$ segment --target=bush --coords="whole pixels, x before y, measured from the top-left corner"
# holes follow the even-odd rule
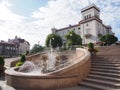
[[[23,62],[20,61],[16,63],[16,65],[17,67],[23,65]]]
[[[26,57],[23,53],[23,55],[21,55],[21,59],[20,60],[21,62],[25,62],[26,61]]]
[[[3,66],[4,66],[5,62],[4,63],[4,58],[0,56],[0,65]]]
[[[28,55],[29,53],[29,51],[26,51],[25,55]]]
[[[88,45],[89,50],[90,49],[94,49],[94,44],[90,42]]]
[[[94,51],[95,53],[99,52],[98,48],[95,48]]]

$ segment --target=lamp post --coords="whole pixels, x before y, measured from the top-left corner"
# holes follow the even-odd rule
[[[72,47],[72,39],[71,41],[71,49]],[[72,34],[70,34],[71,39],[72,38]]]
[[[38,46],[40,43],[40,41],[38,41]]]
[[[107,39],[108,39],[106,34],[106,46],[108,46],[108,42]]]

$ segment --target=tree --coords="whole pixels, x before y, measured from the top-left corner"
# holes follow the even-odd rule
[[[3,66],[4,66],[5,62],[3,57],[0,56],[0,65]]]
[[[113,35],[109,34],[107,34],[103,36],[100,38],[100,41],[105,42],[105,44],[110,45],[116,42],[117,40],[118,42],[118,38]]]
[[[3,57],[0,56],[0,77],[4,72],[5,68],[4,67],[5,62]]]
[[[37,44],[36,43],[30,51],[30,54],[36,53],[44,50],[44,49],[41,45]]]
[[[75,45],[82,45],[82,40],[80,36],[80,35],[77,34],[73,31],[69,31],[65,36],[65,37],[67,40],[67,44],[68,46]]]
[[[94,45],[91,41],[88,45],[89,50],[90,49],[94,49]]]
[[[26,57],[23,53],[23,55],[21,55],[21,59],[20,60],[21,62],[25,62],[26,61]]]
[[[62,39],[59,35],[55,34],[49,34],[46,39],[46,46],[48,47],[52,46],[52,48],[61,47],[63,43],[62,40]]]

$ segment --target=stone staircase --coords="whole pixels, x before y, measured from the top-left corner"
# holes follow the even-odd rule
[[[96,56],[92,56],[91,61],[91,69],[90,73],[87,78],[80,83],[79,84],[80,87],[85,87],[90,88],[85,90],[120,90],[120,46],[110,46],[108,47],[101,47],[99,48],[99,52]]]

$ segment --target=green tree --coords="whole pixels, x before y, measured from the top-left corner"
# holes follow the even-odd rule
[[[3,66],[4,66],[5,62],[3,57],[0,56],[0,65]]]
[[[30,51],[30,55],[31,54],[43,51],[44,49],[41,45],[37,44],[35,44]]]
[[[94,49],[94,45],[91,41],[88,45],[89,50],[90,49]]]
[[[25,62],[26,61],[26,57],[23,53],[23,55],[21,55],[21,59],[20,60],[21,62]]]
[[[82,45],[82,40],[80,36],[80,35],[77,34],[73,31],[69,31],[65,36],[65,37],[67,40],[67,44],[68,46],[75,45]]]
[[[52,48],[61,47],[63,43],[62,40],[62,39],[59,35],[55,34],[49,34],[46,39],[46,46],[48,47],[52,46]]]
[[[105,42],[106,45],[110,45],[116,42],[117,40],[118,42],[118,38],[116,36],[109,34],[107,34],[103,36],[100,38],[100,41]]]
[[[4,66],[5,62],[3,57],[0,56],[0,76],[4,74],[4,70],[5,70]]]

